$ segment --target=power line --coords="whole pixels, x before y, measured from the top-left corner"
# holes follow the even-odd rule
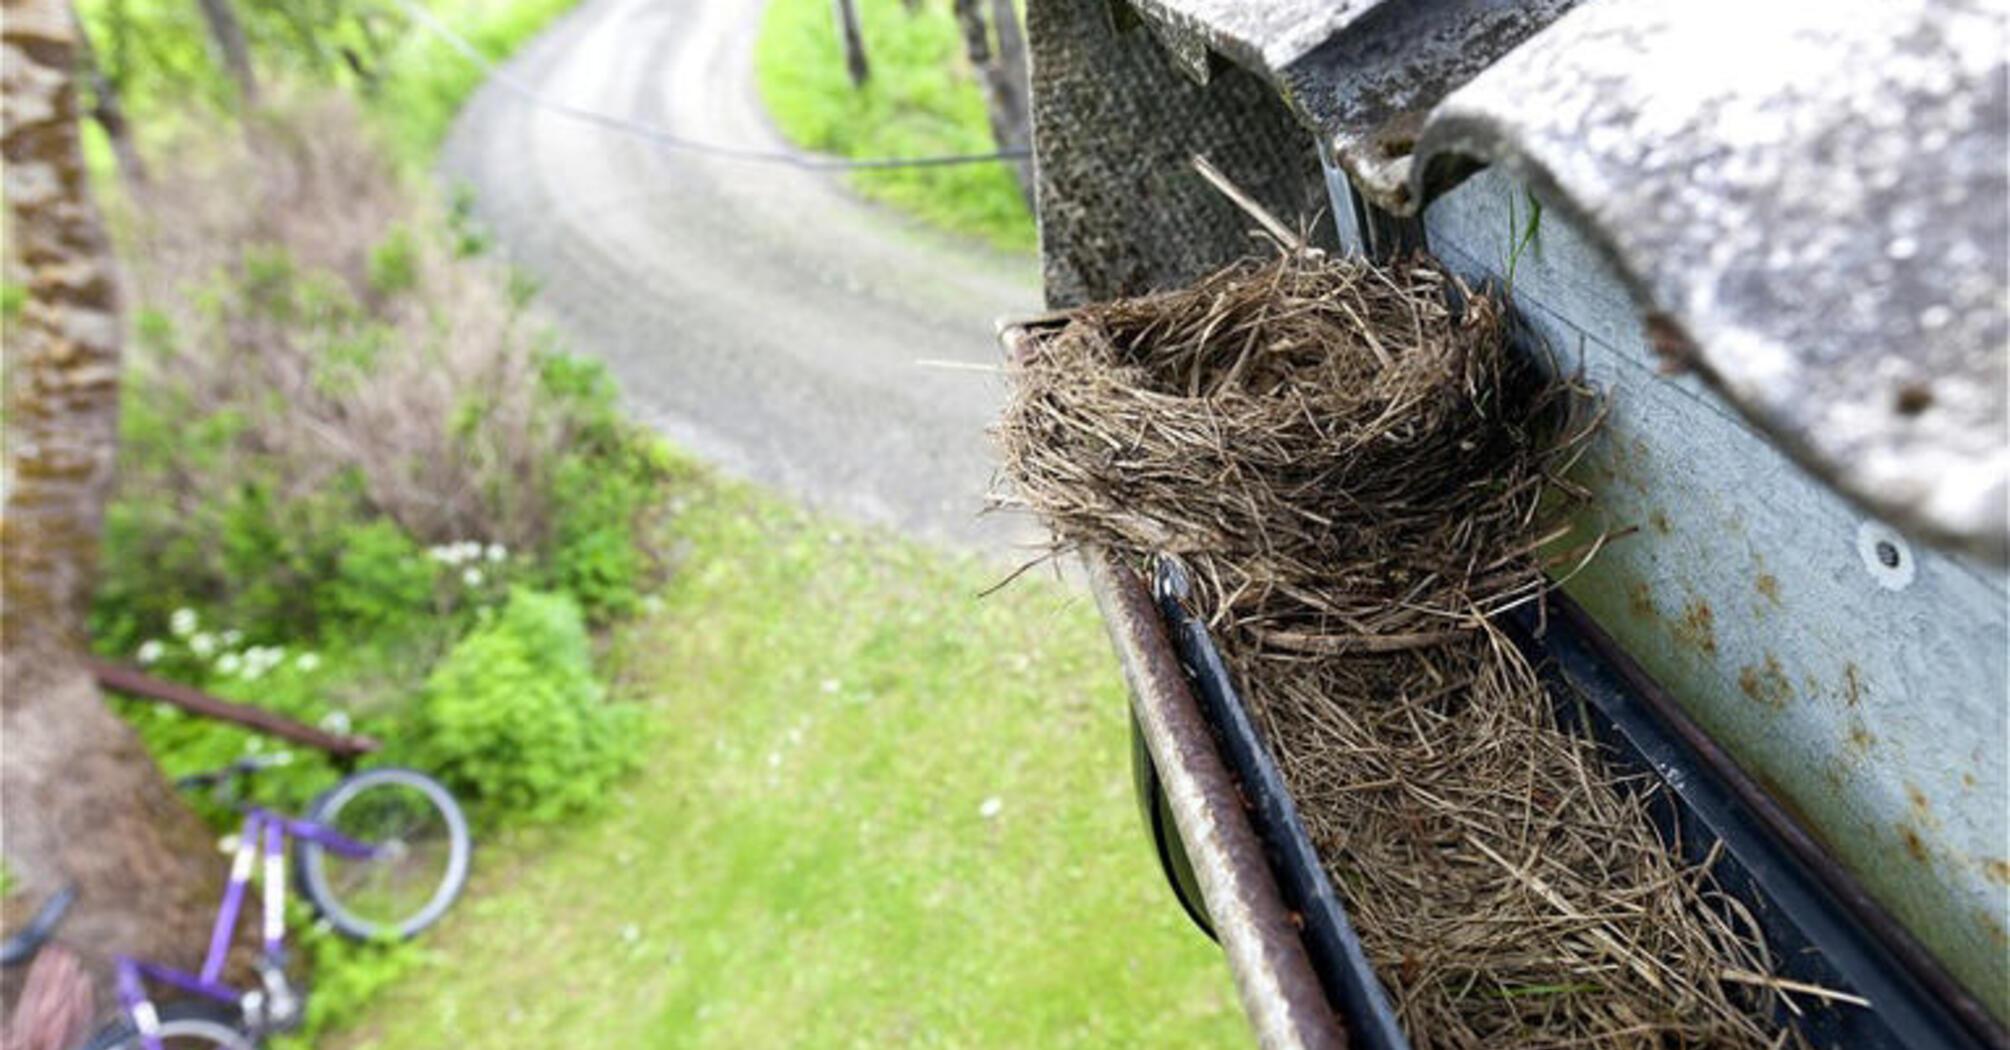
[[[647,142],[663,149],[742,162],[785,166],[805,170],[873,170],[956,166],[1024,160],[1030,155],[1027,150],[1017,149],[975,154],[954,154],[913,157],[844,158],[798,151],[729,146],[689,139],[650,124],[552,99],[512,74],[414,0],[397,0],[398,5],[416,22],[486,74],[488,78],[533,107]]]

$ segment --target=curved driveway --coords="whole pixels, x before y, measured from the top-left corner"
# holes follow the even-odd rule
[[[473,186],[477,212],[510,260],[541,282],[540,301],[572,348],[609,362],[635,415],[726,471],[779,488],[810,504],[959,547],[998,548],[1027,529],[1023,523],[976,516],[992,465],[983,432],[1003,393],[1000,379],[982,372],[920,366],[922,358],[989,365],[998,359],[991,335],[994,318],[1030,310],[1039,302],[1036,265],[934,233],[851,196],[832,175],[676,153],[542,109],[491,81],[459,117],[442,156],[444,177]],[[751,54],[761,0],[589,0],[520,52],[506,68],[546,98],[652,124],[689,138],[743,146],[779,146],[753,91]]]

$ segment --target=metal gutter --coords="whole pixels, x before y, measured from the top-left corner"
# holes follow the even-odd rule
[[[1547,624],[1536,611],[1524,611],[1513,623],[1522,645],[1547,658],[1553,693],[1559,684],[1597,709],[1594,730],[1632,762],[1647,767],[1680,798],[1681,812],[1674,814],[1686,852],[1697,853],[1708,847],[1696,834],[1721,840],[1769,907],[1762,914],[1770,940],[1804,940],[1819,957],[1820,971],[1806,976],[1845,983],[1873,1002],[1876,1025],[1861,1024],[1870,1018],[1844,1014],[1832,1019],[1849,1045],[1901,1045],[1907,1047],[2001,1047],[2010,1042],[2003,1028],[1935,959],[1864,890],[1783,806],[1755,781],[1569,597],[1556,592],[1546,597]],[[1815,964],[1805,951],[1785,961],[1788,967]]]
[[[1178,580],[1165,575],[1151,594],[1136,570],[1105,550],[1085,550],[1089,580],[1132,694],[1133,716],[1211,928],[1222,946],[1253,1029],[1265,1047],[1341,1047],[1398,1050],[1408,1045],[1296,817],[1295,808],[1201,623],[1184,610]],[[1873,1009],[1806,1001],[1790,1020],[1821,1046],[1974,1048],[2010,1046],[2002,1028],[1820,845],[1573,602],[1553,594],[1546,617],[1527,615],[1518,623],[1532,659],[1542,664],[1567,718],[1575,709],[1620,761],[1653,773],[1672,790],[1660,796],[1663,831],[1693,863],[1720,839],[1729,854],[1715,869],[1721,884],[1757,916],[1785,976],[1870,998]],[[1027,328],[1054,323],[1063,315],[1049,315],[1000,332],[1015,359],[1027,353]]]
[[[1259,1045],[1272,1049],[1338,1050],[1348,1045],[1346,1030],[1328,1000],[1301,938],[1298,922],[1286,906],[1244,806],[1244,798],[1217,750],[1215,739],[1175,656],[1157,609],[1139,574],[1106,551],[1090,548],[1081,555],[1131,694],[1134,715],[1161,780],[1162,790]]]
[[[1132,691],[1134,710],[1211,920],[1258,1036],[1265,1046],[1350,1045],[1358,1050],[1406,1050],[1410,1045],[1296,815],[1295,806],[1202,623],[1184,608],[1178,574],[1160,571],[1150,597],[1137,573],[1103,550],[1086,553],[1092,586]],[[1871,1007],[1808,998],[1776,1017],[1814,1044],[1878,1050],[1975,1050],[2010,1045],[2002,1029],[1760,786],[1748,777],[1565,596],[1552,595],[1546,613],[1529,611],[1513,620],[1518,640],[1539,664],[1565,719],[1578,719],[1604,744],[1617,765],[1651,774],[1671,790],[1651,797],[1656,819],[1687,862],[1698,863],[1721,841],[1726,852],[1713,869],[1719,885],[1759,923],[1782,978],[1864,997]]]
[[[1192,586],[1184,568],[1175,559],[1154,558],[1152,589],[1161,614],[1171,630],[1174,647],[1201,702],[1202,711],[1219,738],[1222,752],[1238,782],[1286,904],[1299,916],[1298,926],[1316,972],[1329,998],[1346,1018],[1358,1050],[1409,1050],[1409,1045],[1381,983],[1304,826],[1283,775],[1235,689],[1232,676],[1203,621],[1189,608]]]

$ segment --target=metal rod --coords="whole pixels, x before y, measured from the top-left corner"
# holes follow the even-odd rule
[[[1137,573],[1101,550],[1084,550],[1082,557],[1133,697],[1133,708],[1159,774],[1164,791],[1245,1008],[1261,1045],[1270,1048],[1344,1048],[1347,1033],[1319,982],[1237,790],[1172,650],[1158,612]]]

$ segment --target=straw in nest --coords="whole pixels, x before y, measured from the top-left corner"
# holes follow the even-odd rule
[[[1302,817],[1417,1047],[1777,1045],[1768,960],[1754,925],[1703,866],[1687,866],[1658,836],[1646,807],[1654,785],[1616,777],[1593,742],[1559,724],[1551,698],[1493,618],[1549,587],[1544,568],[1571,569],[1596,552],[1598,537],[1573,545],[1559,523],[1585,495],[1560,478],[1590,429],[1584,396],[1568,384],[1548,380],[1507,350],[1500,306],[1419,258],[1385,268],[1293,251],[1231,267],[1180,291],[1079,309],[1013,367],[1014,393],[996,431],[1011,505],[1033,509],[1054,527],[1058,550],[1081,544],[1182,558],[1195,582],[1197,612],[1208,621],[1297,799]]]

